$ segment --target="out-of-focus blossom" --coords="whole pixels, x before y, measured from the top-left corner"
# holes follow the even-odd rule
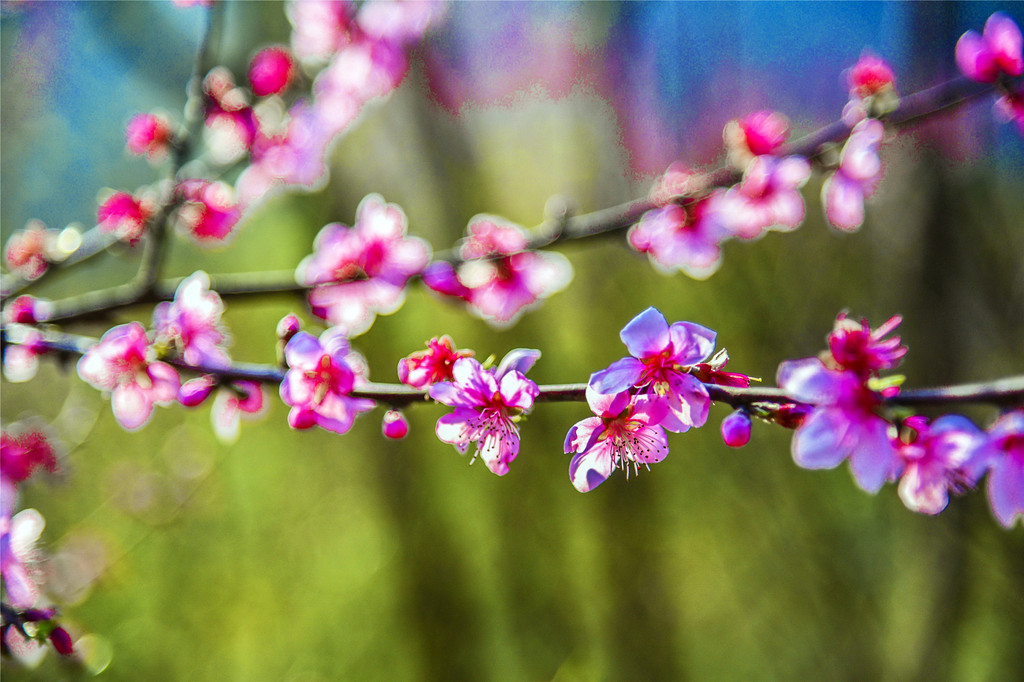
[[[993,512],[1000,524],[1007,528],[1012,528],[1018,519],[1024,518],[1024,409],[1019,408],[1002,414],[988,430],[986,441],[978,450],[973,463],[976,470],[988,472],[987,488],[988,498]]]
[[[180,404],[186,407],[195,407],[204,402],[216,387],[217,381],[214,375],[205,374],[198,377],[193,378],[183,382],[179,388],[177,399]]]
[[[472,442],[477,444],[476,456],[480,456],[491,471],[498,475],[505,475],[519,451],[519,432],[516,423],[519,415],[530,411],[539,390],[534,382],[523,376],[539,355],[539,351],[518,350],[511,352],[496,370],[488,371],[474,358],[464,357],[455,361],[452,371],[453,381],[433,384],[430,388],[430,397],[441,403],[456,408],[453,412],[440,418],[436,425],[436,433],[441,441],[454,445],[459,452],[464,454]]]
[[[29,568],[34,559],[34,546],[45,526],[45,521],[40,513],[34,509],[26,509],[11,517],[6,515],[0,516],[0,573],[3,579],[7,602],[16,609],[26,609],[32,607],[40,596],[40,589],[35,578]]]
[[[230,382],[222,386],[215,396],[211,412],[211,419],[215,434],[222,443],[231,444],[237,442],[240,434],[241,419],[254,420],[265,414],[267,406],[263,386],[256,382],[239,380]]]
[[[289,86],[296,74],[296,67],[295,62],[289,50],[282,46],[271,46],[261,50],[254,56],[249,65],[248,78],[254,94],[260,97],[282,93]]]
[[[355,5],[347,0],[293,0],[286,5],[286,14],[293,27],[291,39],[291,46],[294,53],[300,60],[310,63],[324,63],[350,42],[352,23],[355,12]]]
[[[240,211],[234,199],[231,187],[222,182],[212,182],[201,179],[188,179],[177,185],[176,192],[184,203],[177,209],[176,220],[177,227],[190,236],[201,246],[219,245],[224,244],[231,234],[240,217]]]
[[[802,157],[790,156],[780,159],[766,155],[756,157],[750,161],[739,184],[727,190],[721,203],[720,214],[730,232],[741,238],[748,239],[758,238],[767,230],[789,231],[798,228],[804,219],[805,208],[800,189],[810,176],[810,163]]]
[[[283,401],[291,407],[288,417],[289,426],[296,429],[305,429],[317,425],[337,433],[345,433],[350,429],[357,415],[373,408],[375,404],[372,400],[352,397],[350,392],[365,380],[361,372],[361,359],[351,350],[346,336],[340,328],[327,329],[319,338],[302,331],[295,334],[286,346],[284,352],[288,370],[280,386],[280,394]]]
[[[53,231],[49,230],[40,220],[30,220],[23,230],[15,232],[8,240],[5,250],[5,262],[10,271],[25,279],[35,279],[41,276],[48,268],[51,261],[50,254],[51,244],[54,240]]]
[[[669,411],[661,423],[668,431],[679,432],[703,425],[707,419],[710,401],[707,390],[701,382],[689,373],[691,367],[710,358],[715,345],[716,333],[708,328],[689,322],[675,322],[670,326],[662,313],[652,307],[639,314],[622,329],[620,337],[632,356],[615,361],[606,369],[592,374],[589,384],[597,391],[606,394],[615,394],[636,387],[647,393],[663,397],[667,402]]]
[[[462,357],[471,357],[474,353],[470,350],[456,350],[452,340],[449,336],[445,335],[440,337],[435,337],[427,342],[427,350],[415,352],[400,360],[397,369],[399,380],[403,383],[418,389],[427,389],[430,385],[443,381],[449,381],[453,380],[452,371],[455,361]]]
[[[218,293],[209,290],[209,277],[204,271],[197,271],[182,281],[177,288],[173,301],[158,304],[154,310],[155,345],[174,349],[185,363],[196,366],[203,365],[225,366],[230,363],[230,358],[222,346],[228,340],[219,322],[225,308]]]
[[[11,344],[4,348],[3,355],[3,375],[7,380],[17,383],[29,381],[35,376],[38,368],[38,356],[46,351],[43,334],[38,330],[29,328],[24,331],[24,336],[15,344]]]
[[[259,132],[259,124],[246,91],[236,86],[231,72],[224,67],[214,67],[204,79],[204,89],[207,95],[204,132],[204,140],[213,160],[220,164],[230,164],[245,155],[253,145]]]
[[[826,217],[831,225],[840,230],[855,231],[864,223],[864,201],[873,194],[882,175],[883,167],[878,154],[878,148],[884,136],[884,126],[876,119],[864,119],[854,127],[842,151],[839,168],[823,182],[822,197]]]
[[[624,469],[628,474],[630,465],[637,474],[640,467],[659,462],[668,455],[668,443],[664,428],[659,424],[667,414],[667,404],[653,395],[633,395],[625,391],[613,394],[600,394],[589,385],[586,391],[587,402],[596,416],[583,419],[570,428],[564,443],[564,452],[574,454],[569,470],[570,479],[578,491],[587,492],[595,488],[607,479],[615,469]]]
[[[24,482],[39,468],[52,473],[57,470],[57,459],[55,447],[46,433],[38,428],[5,429],[0,436],[0,477],[8,484],[14,485]],[[6,484],[3,492],[6,496],[9,489]],[[8,507],[5,501],[4,508]]]
[[[401,411],[392,409],[387,411],[384,415],[382,421],[382,431],[384,436],[390,439],[398,440],[405,438],[409,430],[409,422]]]
[[[997,114],[1006,120],[1014,123],[1022,136],[1024,136],[1024,90],[1008,93],[998,98],[995,104]]]
[[[898,468],[897,454],[890,438],[890,424],[877,413],[881,400],[853,370],[830,370],[817,357],[782,362],[777,377],[779,387],[798,401],[815,406],[798,427],[792,441],[792,453],[797,465],[808,469],[833,468],[848,458],[854,477],[862,489],[876,493]]]
[[[446,295],[463,298],[469,305],[470,311],[495,326],[507,326],[513,324],[523,312],[566,286],[572,277],[572,269],[567,259],[559,253],[527,251],[528,239],[526,232],[520,227],[491,216],[480,215],[473,218],[468,225],[468,237],[461,246],[460,255],[463,260],[457,268],[446,262],[434,262],[423,273],[424,283],[433,290]]]
[[[144,113],[133,116],[129,121],[126,127],[126,138],[127,148],[130,153],[136,155],[145,155],[152,161],[156,161],[166,157],[171,147],[174,135],[171,121],[165,116],[155,113]]]
[[[751,431],[751,419],[749,413],[742,409],[733,412],[724,419],[721,424],[721,434],[724,442],[727,446],[737,448],[745,446],[750,441]]]
[[[1024,56],[1022,56],[1022,35],[1020,29],[1009,16],[1001,12],[996,12],[987,19],[982,35],[972,30],[963,34],[956,45],[955,54],[957,64],[963,74],[975,81],[984,82],[994,82],[1002,75],[1014,77],[1024,73]]]
[[[723,131],[723,139],[728,150],[731,163],[742,171],[754,157],[775,154],[788,139],[790,132],[790,125],[788,119],[778,112],[763,110],[748,115],[740,119],[729,121]]]
[[[118,191],[113,193],[102,202],[98,208],[97,217],[100,229],[105,232],[112,233],[119,239],[133,245],[139,242],[146,230],[147,224],[154,211],[154,206],[148,201],[134,197],[130,194]]]
[[[44,322],[52,315],[53,306],[51,301],[26,295],[22,295],[17,297],[3,309],[3,318],[6,323],[29,324],[35,324],[39,322]]]
[[[628,234],[628,240],[631,246],[642,253],[646,253],[656,268],[667,273],[681,271],[695,279],[706,279],[716,272],[721,263],[721,243],[732,235],[726,227],[722,210],[723,191],[719,190],[698,201],[684,205],[672,204],[646,212],[638,223],[631,228]]]
[[[895,110],[899,103],[899,98],[895,86],[895,75],[888,63],[880,57],[869,51],[865,50],[861,55],[857,63],[846,73],[850,99],[844,107],[842,120],[851,128],[867,117],[877,118],[890,113]]]
[[[151,416],[154,404],[167,405],[175,401],[180,385],[180,381],[177,371],[168,364],[153,360],[154,354],[148,343],[144,327],[136,321],[127,324],[116,326],[105,333],[98,343],[88,350],[80,360],[77,367],[79,376],[88,383],[99,389],[111,392],[111,403],[115,418],[125,429],[134,430],[143,426]]]
[[[823,359],[830,368],[853,371],[856,375],[865,379],[877,375],[879,371],[894,368],[908,351],[907,347],[901,345],[901,337],[884,338],[894,331],[903,318],[896,314],[872,331],[866,319],[858,323],[847,317],[846,313],[840,313],[837,317],[833,330],[827,338],[830,353]]]
[[[422,239],[407,236],[406,216],[396,204],[388,204],[378,195],[369,195],[362,200],[357,210],[356,223],[352,228],[336,223],[329,224],[320,231],[314,243],[314,253],[304,259],[298,266],[296,278],[300,284],[311,287],[308,296],[312,312],[343,330],[349,336],[362,333],[371,326],[377,314],[391,314],[404,303],[404,289],[410,278],[422,271],[430,259],[430,248]]]
[[[977,476],[966,465],[970,462],[982,440],[981,431],[969,420],[959,415],[944,415],[930,424],[924,417],[912,417],[904,420],[904,431],[909,432],[905,438],[897,439],[895,443],[902,471],[898,491],[900,498],[910,510],[931,515],[938,514],[948,505],[950,492],[960,493],[976,484]]]

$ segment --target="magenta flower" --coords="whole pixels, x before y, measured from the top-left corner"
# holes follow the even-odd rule
[[[982,440],[982,432],[969,420],[959,415],[944,415],[929,424],[926,418],[917,416],[906,419],[904,423],[913,433],[908,441],[898,439],[894,442],[902,469],[898,491],[900,498],[909,510],[932,515],[939,514],[948,504],[950,492],[960,493],[976,484],[977,476],[968,466]]]
[[[602,483],[617,469],[625,470],[628,477],[631,464],[635,475],[644,466],[662,461],[668,455],[668,444],[665,430],[660,424],[667,414],[667,403],[651,395],[632,395],[625,391],[613,394],[600,394],[589,385],[586,392],[587,402],[596,416],[583,419],[570,428],[565,440],[564,449],[566,453],[575,453],[569,468],[570,480],[579,492],[588,492]]]
[[[182,205],[177,209],[176,221],[178,228],[187,234],[201,246],[222,245],[230,236],[240,217],[240,211],[234,199],[232,189],[223,182],[212,182],[200,179],[188,179],[178,184],[176,191],[183,201]]]
[[[259,97],[278,94],[288,88],[296,73],[296,67],[295,62],[289,50],[282,46],[271,46],[261,50],[254,56],[249,65],[248,78],[254,94]]]
[[[876,493],[898,468],[899,461],[890,437],[890,424],[876,413],[881,401],[879,395],[868,388],[863,378],[854,371],[829,369],[817,357],[783,362],[778,369],[778,385],[798,402],[814,405],[814,409],[803,420],[793,437],[792,454],[798,466],[811,469],[833,468],[849,457],[852,472],[860,487],[871,493]]]
[[[883,166],[878,155],[878,147],[884,136],[884,126],[876,119],[864,119],[854,127],[842,151],[838,168],[822,185],[822,199],[828,221],[835,228],[846,231],[855,231],[864,223],[864,201],[873,194],[882,175]]]
[[[652,307],[639,314],[622,329],[620,337],[632,356],[618,360],[607,368],[592,375],[589,383],[598,393],[615,394],[636,387],[645,392],[662,396],[667,402],[668,412],[661,424],[669,431],[680,432],[703,425],[707,419],[710,402],[707,390],[701,382],[689,373],[693,366],[708,359],[714,348],[717,333],[700,325],[689,322],[675,322],[670,326],[662,313]]]
[[[724,219],[727,228],[738,237],[746,239],[759,238],[767,229],[786,231],[796,229],[802,223],[805,213],[804,202],[800,190],[810,176],[810,163],[800,156],[789,156],[781,159],[765,155],[753,158],[746,168],[741,182],[727,191],[722,202]]]
[[[348,431],[359,413],[373,409],[373,400],[351,397],[352,390],[364,381],[361,357],[351,350],[343,330],[333,327],[325,331],[318,339],[306,332],[296,332],[284,349],[286,363],[289,368],[280,386],[281,399],[291,407],[288,417],[289,426],[296,429],[305,429],[317,425],[340,434]]]
[[[53,313],[53,304],[48,300],[26,295],[22,295],[13,299],[3,310],[3,318],[5,322],[30,325],[46,321]]]
[[[4,430],[0,436],[0,477],[5,482],[4,493],[9,489],[8,485],[13,486],[26,480],[40,468],[52,473],[57,470],[57,458],[54,446],[45,433],[37,428],[23,428],[17,431]]]
[[[478,444],[475,456],[480,456],[491,471],[497,475],[505,475],[519,450],[518,416],[530,410],[540,389],[523,375],[539,356],[540,352],[518,349],[509,353],[496,370],[485,370],[476,359],[465,357],[457,359],[452,369],[453,381],[433,384],[430,388],[430,396],[436,401],[455,408],[454,412],[440,418],[436,425],[436,433],[440,441],[454,445],[459,452],[464,454],[470,443]]]
[[[1001,12],[996,12],[987,19],[982,35],[972,31],[968,31],[962,35],[956,46],[955,52],[956,62],[962,73],[973,80],[981,82],[994,82],[1003,74],[1013,77],[1024,74],[1024,56],[1022,56],[1022,35],[1020,29],[1009,16]]]
[[[314,252],[299,264],[296,277],[300,284],[312,287],[308,295],[312,311],[352,336],[366,331],[372,324],[377,314],[391,314],[404,303],[404,288],[411,277],[419,273],[430,260],[430,248],[422,239],[406,236],[406,217],[399,206],[385,203],[379,195],[371,194],[364,198],[357,209],[356,225],[352,228],[336,223],[329,224],[320,231],[314,243]]]
[[[490,216],[478,215],[471,220],[468,227],[469,235],[461,247],[460,255],[464,261],[456,268],[445,262],[433,263],[423,274],[424,283],[433,290],[446,295],[462,297],[468,304],[472,313],[495,326],[501,327],[513,324],[523,312],[566,286],[572,277],[572,269],[567,259],[559,253],[528,251],[528,236],[521,227]]]
[[[138,199],[125,192],[113,192],[98,208],[97,217],[100,229],[105,232],[112,233],[119,239],[131,245],[137,244],[145,232],[147,224],[153,212],[153,207],[149,202]]]
[[[50,245],[54,238],[53,234],[40,220],[30,220],[23,230],[14,232],[8,240],[5,250],[5,261],[8,268],[11,272],[25,279],[35,279],[41,276],[48,268],[50,263]]]
[[[167,155],[173,140],[173,130],[170,122],[165,116],[154,113],[134,115],[129,121],[126,128],[126,138],[127,148],[130,153],[136,155],[146,155],[152,162],[161,159]]]
[[[902,320],[901,316],[895,315],[873,331],[866,320],[857,323],[847,317],[845,313],[840,313],[837,317],[834,328],[827,338],[830,355],[827,362],[834,368],[853,371],[856,375],[866,379],[871,376],[876,376],[880,370],[893,369],[907,352],[907,348],[901,345],[900,337],[883,338],[895,330]]]
[[[123,428],[131,431],[142,427],[151,417],[154,404],[167,405],[175,400],[180,384],[178,373],[172,366],[152,359],[154,354],[148,343],[144,327],[137,322],[117,326],[106,332],[97,344],[90,348],[77,364],[78,375],[88,383],[99,389],[111,392],[111,403],[114,415]]]
[[[731,235],[723,223],[722,201],[725,192],[717,191],[705,198],[686,207],[672,204],[646,212],[638,223],[631,228],[628,234],[628,240],[631,246],[642,253],[647,253],[653,265],[667,274],[680,270],[695,279],[706,279],[716,272],[721,263],[721,243]]]
[[[449,336],[445,335],[441,337],[435,337],[426,343],[428,350],[415,352],[400,360],[398,366],[398,377],[401,382],[418,389],[427,389],[430,385],[443,381],[449,381],[453,379],[452,370],[455,362],[462,357],[471,357],[474,353],[470,350],[456,350],[452,340]]]
[[[228,340],[219,321],[225,308],[219,295],[209,289],[209,277],[204,271],[197,271],[182,281],[177,288],[173,302],[159,303],[154,310],[155,344],[174,349],[185,363],[194,366],[227,366],[230,362],[230,358],[222,346]]]
[[[999,523],[1007,528],[1013,527],[1017,520],[1024,517],[1024,409],[1019,408],[1001,415],[988,430],[986,442],[980,448],[976,457],[976,466],[988,471],[987,492],[991,508]]]
[[[721,434],[724,442],[727,446],[737,448],[745,446],[750,441],[751,431],[751,419],[746,410],[738,409],[726,417],[721,424]]]
[[[409,430],[409,422],[401,411],[392,409],[387,411],[382,418],[382,432],[385,437],[390,439],[397,440],[405,438]]]
[[[895,76],[892,69],[885,60],[871,52],[866,50],[861,55],[857,63],[847,72],[847,78],[850,96],[854,98],[862,99],[895,89]]]
[[[740,119],[727,122],[723,132],[723,138],[729,153],[730,161],[738,168],[742,170],[753,157],[775,154],[786,142],[790,133],[790,125],[788,119],[778,112],[764,110],[752,113]]]

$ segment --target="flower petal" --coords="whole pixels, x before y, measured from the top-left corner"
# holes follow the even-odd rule
[[[670,343],[669,326],[666,319],[662,313],[653,307],[649,307],[631,320],[620,332],[620,337],[633,357],[642,358],[661,353]]]

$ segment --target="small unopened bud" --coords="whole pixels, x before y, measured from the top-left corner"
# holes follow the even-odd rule
[[[289,313],[281,319],[277,326],[277,335],[279,340],[286,344],[301,328],[301,322],[295,314]]]
[[[402,412],[397,410],[389,410],[384,414],[382,422],[382,430],[385,437],[396,440],[404,438],[408,433],[409,429],[409,425],[407,420]]]
[[[185,407],[195,407],[202,403],[211,393],[215,385],[215,381],[212,375],[205,375],[185,382],[181,385],[178,394],[178,402]]]
[[[57,626],[49,633],[49,638],[54,647],[60,655],[68,656],[72,655],[74,651],[73,643],[70,635],[63,627]]]
[[[281,46],[272,46],[259,51],[253,58],[249,66],[248,77],[254,94],[261,97],[280,93],[286,89],[293,79],[295,72],[295,62],[289,50]]]
[[[721,424],[721,434],[726,445],[736,448],[744,446],[749,442],[751,433],[751,420],[749,415],[743,408],[735,411],[724,419]]]
[[[772,418],[776,423],[785,428],[795,429],[800,426],[807,415],[813,408],[808,405],[792,403],[788,403],[780,406],[775,412]]]

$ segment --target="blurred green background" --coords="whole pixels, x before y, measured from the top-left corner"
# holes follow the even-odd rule
[[[137,434],[119,429],[106,402],[67,368],[48,361],[30,384],[2,384],[3,423],[38,414],[69,445],[62,476],[28,485],[21,504],[44,513],[49,589],[71,629],[113,655],[103,677],[128,680],[722,680],[753,679],[1009,680],[1024,671],[1024,531],[999,528],[980,492],[955,501],[936,519],[907,512],[890,486],[873,497],[857,488],[847,470],[804,471],[790,460],[788,431],[758,423],[746,449],[729,450],[716,429],[729,409],[715,405],[706,429],[671,436],[667,461],[631,480],[619,475],[585,496],[570,486],[562,445],[566,429],[589,413],[584,404],[540,404],[523,426],[521,453],[507,476],[499,479],[433,437],[440,406],[410,408],[411,434],[401,443],[381,438],[380,409],[360,418],[349,435],[290,431],[276,395],[265,420],[244,425],[239,443],[225,448],[212,436],[208,407],[163,409]],[[333,152],[330,184],[320,192],[279,197],[251,215],[229,249],[212,253],[174,242],[168,272],[178,275],[293,268],[327,221],[352,222],[359,199],[373,191],[405,208],[412,232],[446,249],[479,211],[536,226],[550,196],[564,196],[585,212],[642,196],[667,162],[720,163],[720,130],[728,118],[771,107],[789,114],[799,136],[837,117],[846,96],[840,73],[868,46],[893,61],[903,93],[953,75],[952,46],[999,7],[1022,19],[1019,4],[624,4],[457,4],[415,56],[406,82],[386,101],[372,106]],[[716,329],[735,369],[773,382],[778,362],[819,352],[836,313],[843,308],[876,324],[901,312],[910,387],[988,379],[1024,372],[1024,143],[992,117],[989,98],[901,134],[883,147],[887,173],[860,233],[838,236],[823,224],[817,175],[805,190],[809,219],[797,233],[726,245],[723,268],[707,282],[659,275],[618,236],[563,245],[577,275],[571,285],[509,330],[497,331],[415,287],[403,308],[354,340],[377,381],[395,381],[397,360],[443,332],[482,357],[522,346],[543,350],[531,377],[539,383],[579,382],[624,354],[617,331],[645,306]],[[53,227],[94,221],[96,193],[104,186],[131,191],[161,173],[123,152],[123,126],[131,114],[157,107],[180,112],[205,10],[154,3],[10,3],[2,18],[2,239],[34,217]],[[233,358],[272,363],[277,320],[294,310],[315,326],[298,296],[227,302]],[[281,3],[228,3],[218,59],[240,76],[256,46],[289,40]],[[118,249],[38,287],[50,298],[127,280],[138,256]],[[85,674],[49,656],[35,672],[5,666],[4,679],[73,679]],[[98,337],[112,322],[152,319],[142,307],[75,330]],[[984,424],[995,413],[980,407],[968,413]]]

